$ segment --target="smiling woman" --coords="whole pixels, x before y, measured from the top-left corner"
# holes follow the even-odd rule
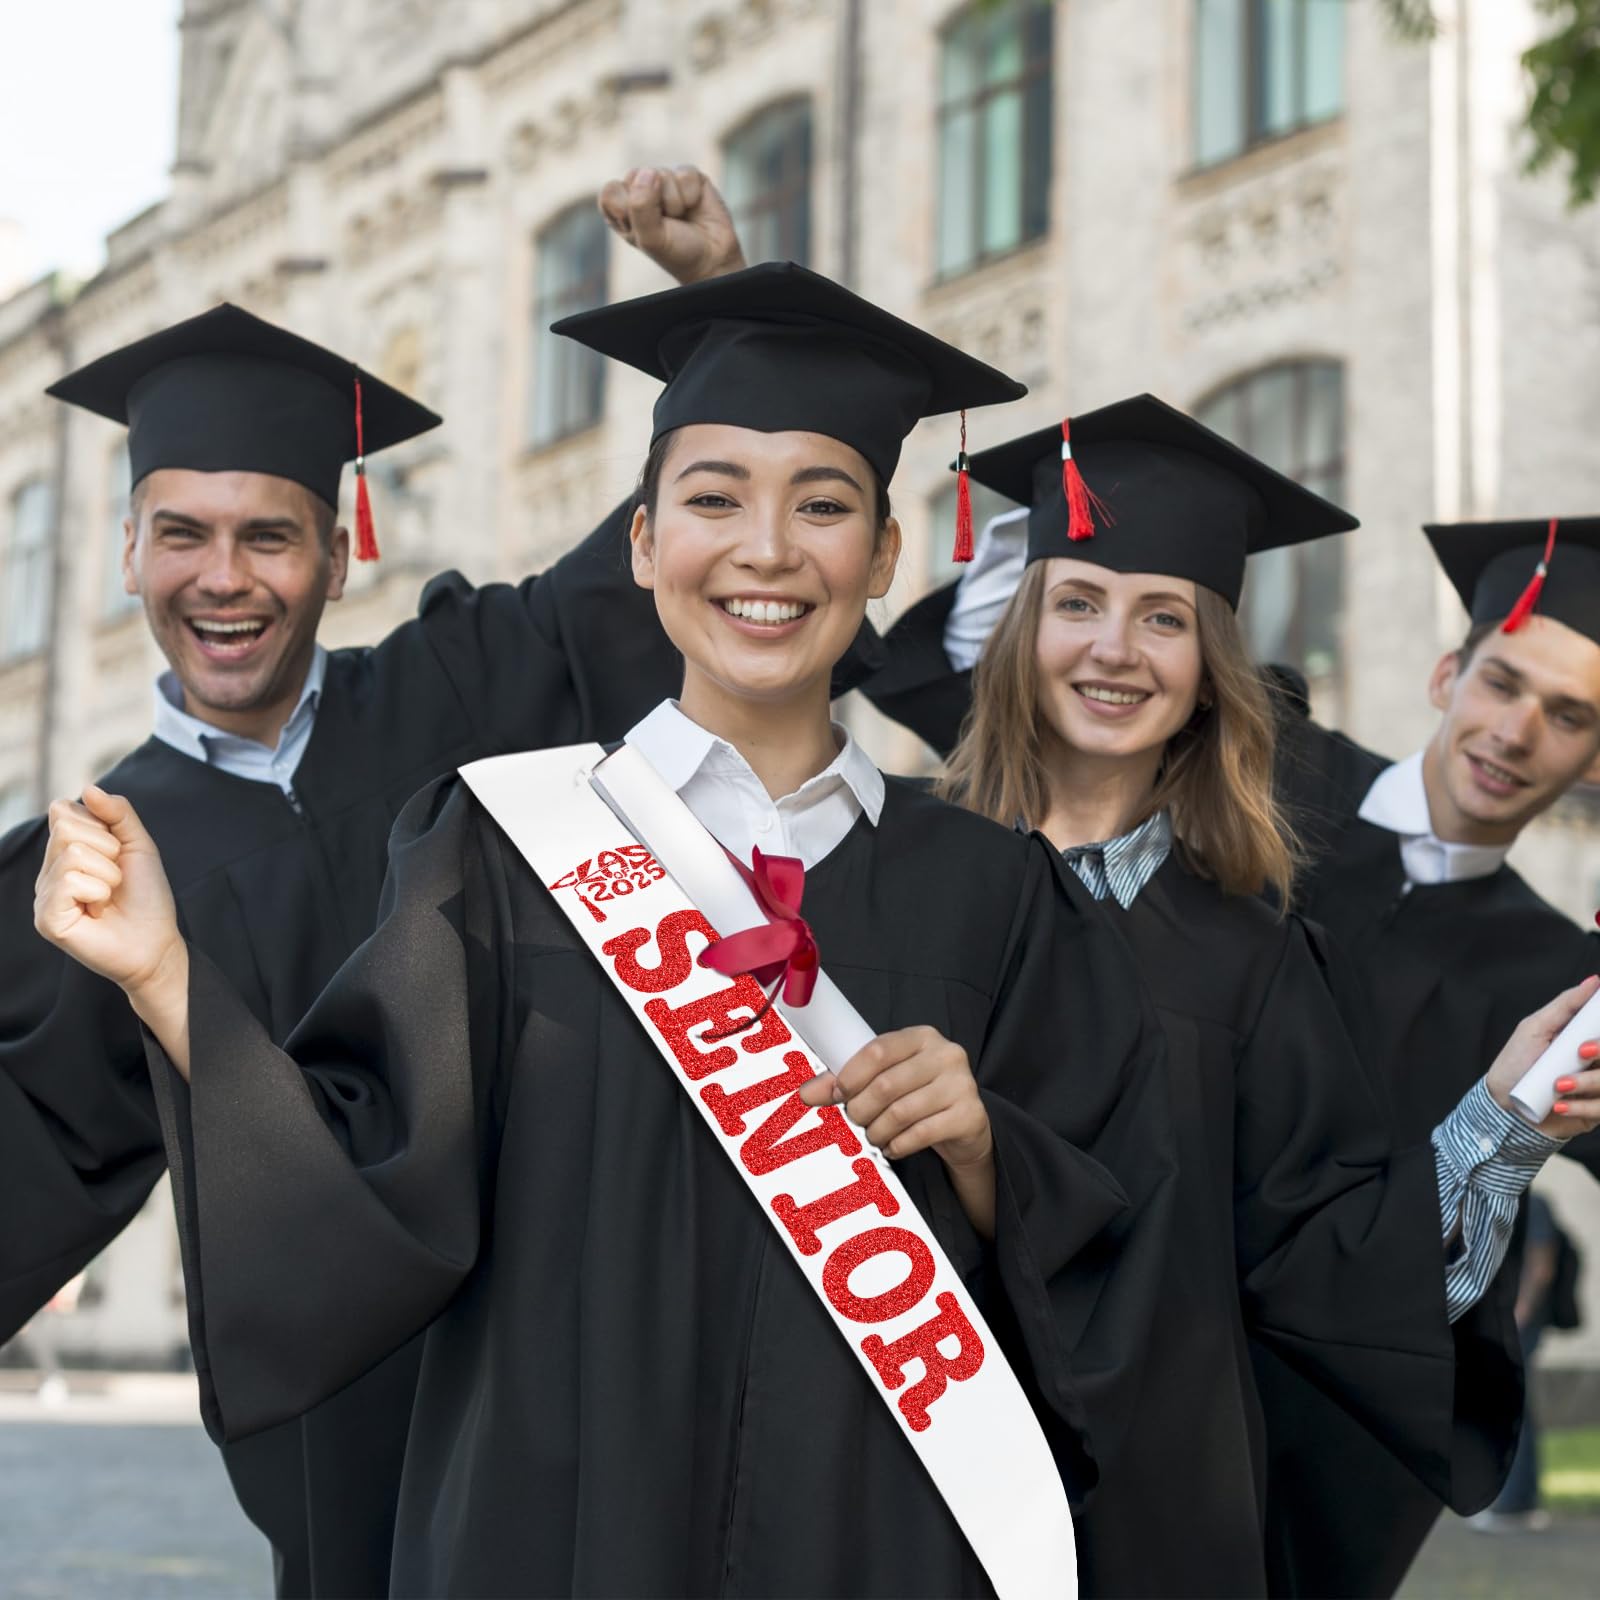
[[[607,858],[605,886],[572,919],[512,839],[553,836],[574,783],[522,786],[503,829],[468,786],[516,756],[424,788],[395,825],[381,926],[333,979],[287,1052],[275,1047],[214,968],[188,951],[139,818],[109,795],[63,811],[40,929],[124,989],[189,1087],[157,1063],[179,1203],[208,1421],[228,1439],[251,1434],[334,1393],[411,1334],[426,1329],[394,1544],[393,1588],[400,1593],[977,1594],[991,1586],[919,1440],[1012,1360],[1038,1413],[1017,1401],[1044,1464],[1026,1492],[990,1509],[1027,1544],[1043,1504],[1070,1553],[1065,1495],[1092,1487],[1136,1396],[1169,1202],[1170,1139],[1149,1018],[1121,943],[1040,845],[881,775],[829,713],[830,674],[892,576],[900,538],[882,495],[918,418],[1016,396],[1019,385],[803,269],[782,264],[570,318],[563,329],[664,379],[644,500],[632,516],[632,565],[685,663],[683,687],[628,732],[629,754],[682,805],[691,839],[770,890],[720,942],[700,907],[655,913],[665,892],[613,818],[570,880]],[[862,1021],[862,1047],[818,1074],[750,972],[714,983],[695,959],[777,919]],[[247,620],[232,538],[215,552],[239,608],[178,612],[182,621]],[[1007,1333],[1005,1349],[957,1320],[972,1282]],[[845,1158],[844,1186],[808,1188],[806,1159],[830,1147]],[[956,1454],[969,1482],[988,1483],[1004,1444]],[[770,1209],[737,1174],[782,1172]],[[705,1113],[747,1138],[731,1165]],[[899,1251],[916,1292],[871,1272]],[[921,1311],[936,1247],[950,1286]],[[603,942],[580,939],[575,921],[611,918]],[[1025,1587],[1061,1589],[1066,1555]],[[795,1484],[808,1485],[821,1516],[795,1516]],[[807,1277],[802,1260],[825,1247],[833,1269]],[[1064,1074],[1056,1044],[1071,1029],[1081,1037]],[[904,1200],[880,1177],[891,1159]]]

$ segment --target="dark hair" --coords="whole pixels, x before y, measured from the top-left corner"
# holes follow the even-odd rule
[[[1500,622],[1492,620],[1473,623],[1462,643],[1456,651],[1458,667],[1463,672],[1468,668],[1479,645],[1492,633],[1500,629]]]
[[[669,429],[652,442],[635,486],[635,507],[643,506],[649,518],[653,518],[664,465],[676,435],[676,429]],[[886,486],[875,470],[870,469],[874,500],[875,529],[880,534],[892,516],[890,497]]]
[[[338,522],[338,512],[312,490],[306,488],[305,492],[311,506],[313,526],[323,550],[327,551],[331,546],[331,539]],[[140,479],[131,489],[129,499],[129,517],[137,529],[143,514],[143,503],[148,477]]]

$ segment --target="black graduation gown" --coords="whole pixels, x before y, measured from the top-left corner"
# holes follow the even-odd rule
[[[1178,1200],[1157,1325],[1136,1417],[1084,1521],[1085,1587],[1092,1594],[1126,1596],[1249,1596],[1269,1592],[1263,1542],[1267,1497],[1265,1425],[1251,1372],[1249,1340],[1271,1351],[1332,1405],[1373,1430],[1445,1493],[1451,1486],[1455,1359],[1444,1299],[1444,1260],[1433,1158],[1429,1145],[1396,1150],[1342,1027],[1315,931],[1250,897],[1230,896],[1191,873],[1174,853],[1125,911],[1110,899],[1101,908],[1127,937],[1163,1024],[1179,1157]]]
[[[1488,878],[1400,893],[1403,876],[1395,836],[1357,819],[1361,799],[1387,762],[1294,713],[1293,695],[1274,682],[1281,714],[1277,783],[1311,856],[1296,905],[1329,932],[1329,981],[1379,1104],[1390,1108],[1396,1146],[1418,1147],[1490,1063],[1520,1019],[1596,966],[1596,943],[1541,901],[1509,867]],[[1425,1485],[1365,1424],[1266,1346],[1252,1341],[1255,1376],[1270,1429],[1269,1579],[1273,1593],[1331,1596],[1392,1594],[1441,1509],[1438,1478]],[[1489,1503],[1509,1465],[1520,1410],[1521,1368],[1511,1313],[1521,1254],[1515,1245],[1488,1295],[1453,1327],[1459,1374],[1448,1503],[1465,1513]],[[886,664],[861,687],[874,704],[945,755],[954,747],[970,703],[971,673],[952,670],[942,639],[957,587],[950,583],[911,607],[886,635]],[[1592,1135],[1570,1144],[1567,1152],[1600,1171],[1600,1140]]]
[[[626,562],[626,508],[620,508],[544,577],[475,589],[451,572],[427,585],[417,616],[375,647],[332,651],[313,734],[295,778],[297,810],[276,786],[233,777],[150,739],[100,781],[133,802],[161,849],[187,937],[211,959],[274,1039],[283,1039],[375,922],[391,824],[422,784],[476,757],[530,746],[620,736],[678,679],[681,661],[660,630],[649,594],[633,586]],[[47,945],[32,930],[33,887],[48,834],[41,819],[0,839],[0,1168],[0,1335],[8,1335],[113,1237],[138,1209],[165,1163],[139,1032],[121,994]],[[283,1594],[366,1595],[384,1591],[397,1483],[418,1354],[409,1351],[300,1421],[226,1451],[240,1504],[275,1545]]]
[[[1354,973],[1348,1008],[1363,1035],[1363,1058],[1388,1100],[1398,1141],[1424,1141],[1488,1066],[1522,1018],[1600,966],[1600,944],[1547,904],[1509,866],[1483,878],[1402,890],[1404,878],[1397,836],[1357,815],[1371,784],[1390,762],[1307,719],[1290,717],[1280,729],[1279,784],[1312,857],[1297,890],[1297,903],[1332,934]],[[1305,1596],[1389,1595],[1395,1592],[1447,1498],[1456,1511],[1471,1512],[1490,1502],[1508,1466],[1520,1409],[1521,1371],[1512,1312],[1522,1264],[1518,1240],[1482,1302],[1455,1326],[1458,1351],[1472,1355],[1460,1370],[1476,1374],[1457,1394],[1458,1446],[1480,1462],[1449,1498],[1417,1479],[1266,1351],[1257,1351],[1257,1368],[1272,1424],[1269,1541],[1277,1592]],[[1599,1145],[1592,1134],[1570,1142],[1565,1152],[1596,1171]]]
[[[414,799],[395,831],[384,918],[280,1052],[204,957],[193,962],[190,1090],[157,1053],[209,1426],[234,1438],[313,1403],[427,1324],[396,1537],[394,1592],[409,1595],[972,1595],[990,1590],[902,1435],[689,1100],[541,884],[459,780],[446,780]],[[1073,1493],[1086,1491],[1131,1399],[1163,1247],[1171,1171],[1156,1036],[1124,946],[1045,848],[892,782],[876,829],[863,820],[807,877],[804,905],[828,970],[876,1030],[931,1023],[969,1050],[994,1125],[999,1173],[997,1238],[980,1246],[931,1151],[897,1166],[963,1276],[982,1283]]]

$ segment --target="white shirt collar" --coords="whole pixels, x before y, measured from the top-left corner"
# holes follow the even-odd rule
[[[747,862],[756,846],[765,853],[797,855],[809,870],[838,846],[862,814],[876,827],[884,804],[885,784],[881,773],[842,726],[832,725],[841,748],[832,762],[791,794],[774,802],[737,749],[689,719],[672,700],[665,700],[630,731],[625,738],[680,795],[701,822],[727,848]]]
[[[319,643],[315,648],[302,691],[273,748],[222,730],[185,710],[182,684],[170,669],[160,675],[155,684],[153,734],[163,742],[203,764],[218,766],[239,776],[282,783],[292,772],[307,743],[327,671],[327,652]],[[288,773],[272,771],[288,767]]]
[[[1408,883],[1431,885],[1489,876],[1502,866],[1510,847],[1482,846],[1442,841],[1434,832],[1423,773],[1423,754],[1418,752],[1384,770],[1370,787],[1359,809],[1360,818],[1401,836],[1400,851]]]

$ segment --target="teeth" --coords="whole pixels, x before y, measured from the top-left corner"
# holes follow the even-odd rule
[[[1518,780],[1516,775],[1481,758],[1477,758],[1480,766],[1487,774],[1496,780],[1509,784],[1515,784]]]
[[[777,624],[798,619],[808,608],[801,603],[764,600],[731,599],[721,602],[723,609],[731,615],[750,621],[766,624]]]
[[[1149,696],[1142,692],[1125,692],[1109,690],[1091,686],[1078,686],[1078,692],[1086,698],[1114,705],[1128,705],[1140,703]]]
[[[260,620],[228,623],[205,620],[195,620],[192,625],[199,631],[226,635],[231,634],[254,633],[262,631],[266,624]]]

